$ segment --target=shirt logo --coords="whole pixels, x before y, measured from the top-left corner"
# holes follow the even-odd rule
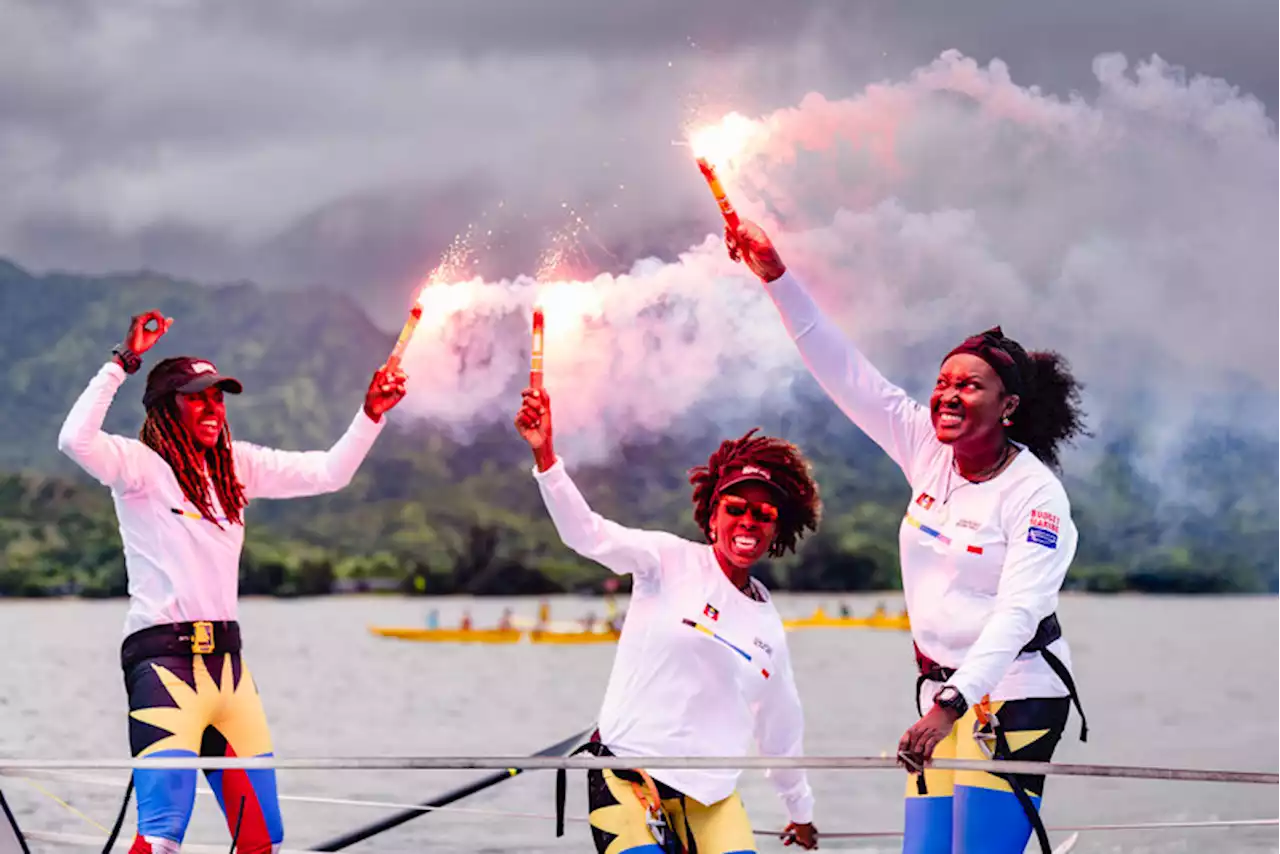
[[[716,633],[709,628],[687,618],[683,618],[682,623],[712,638],[739,655],[747,662],[753,662],[752,655]],[[760,671],[764,679],[770,678],[770,672],[766,669],[761,667]]]
[[[975,531],[980,529],[980,524],[978,521],[965,519],[961,519],[956,522],[956,527],[966,529],[975,530]]]
[[[707,603],[704,608],[704,614],[712,620],[717,622],[719,614],[719,611],[709,603]]]
[[[922,492],[916,499],[915,503],[925,509],[930,509],[935,502],[935,498],[927,494]]]
[[[1036,544],[1049,549],[1056,549],[1060,527],[1059,517],[1053,514],[1038,510],[1032,510],[1030,516],[1030,523],[1028,533],[1027,542]]]
[[[770,656],[772,655],[772,648],[762,640],[758,638],[753,639],[754,646],[760,649]]]
[[[1032,510],[1031,515],[1030,524],[1033,526],[1046,529],[1056,534],[1059,530],[1060,521],[1058,516],[1039,510]]]

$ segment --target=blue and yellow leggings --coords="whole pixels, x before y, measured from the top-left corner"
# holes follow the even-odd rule
[[[675,836],[666,847],[658,843],[647,824],[648,812],[637,787],[643,785],[627,779],[634,773],[594,769],[588,772],[589,817],[596,851],[602,854],[660,854],[672,850],[701,854],[751,854],[756,851],[753,832],[744,806],[737,792],[714,804],[705,805],[657,782],[657,793],[667,818],[667,832]]]
[[[926,769],[925,773],[926,795],[919,794],[917,775],[909,775],[905,803],[904,854],[1023,854],[1032,832],[1031,822],[1008,782],[985,772]],[[1004,758],[1026,761],[1050,761],[1064,730],[1070,707],[1069,698],[1033,698],[990,703],[990,710],[995,713],[1005,733],[1012,755]],[[956,724],[951,733],[934,749],[934,758],[987,759],[974,735],[976,710],[971,709]],[[1044,789],[1044,777],[1021,775],[1017,778],[1038,811]]]
[[[125,676],[130,706],[129,733],[134,757],[272,756],[272,746],[264,712],[253,680],[239,652],[207,655],[171,655],[147,658],[129,666]],[[273,769],[210,771],[205,773],[242,854],[266,854],[278,848],[284,836]],[[196,770],[137,770],[134,775],[138,812],[138,832],[130,854],[155,854],[177,850],[184,837],[193,808],[197,779]]]

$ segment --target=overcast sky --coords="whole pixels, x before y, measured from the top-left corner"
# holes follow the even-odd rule
[[[588,246],[596,267],[621,270],[650,251],[669,257],[716,228],[715,212],[685,150],[671,145],[691,118],[734,109],[752,116],[794,105],[809,91],[834,99],[854,97],[871,81],[901,81],[951,48],[984,64],[1002,58],[1017,84],[1089,98],[1099,90],[1092,61],[1101,53],[1121,52],[1134,64],[1156,55],[1193,73],[1222,78],[1277,113],[1277,4],[1272,0],[1143,0],[1046,4],[976,0],[781,2],[777,0],[458,0],[452,3],[415,0],[0,0],[0,254],[32,268],[99,272],[147,267],[207,282],[251,278],[271,286],[321,285],[343,289],[389,310],[436,261],[452,236],[472,225],[483,240],[482,272],[507,275],[530,270],[573,211],[594,227]]]

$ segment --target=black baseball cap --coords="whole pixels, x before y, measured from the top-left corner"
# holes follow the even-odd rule
[[[162,360],[149,372],[143,399],[144,407],[149,408],[165,396],[176,393],[187,394],[197,393],[216,385],[226,392],[239,395],[243,390],[243,386],[237,379],[219,374],[214,364],[208,360],[187,356],[180,356]]]
[[[762,466],[750,463],[739,466],[729,466],[715,487],[715,495],[718,496],[728,489],[738,484],[749,481],[754,481],[762,483],[770,487],[786,498],[786,491],[778,484],[774,482],[772,474],[768,469]]]

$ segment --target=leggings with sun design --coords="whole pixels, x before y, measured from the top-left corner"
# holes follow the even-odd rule
[[[919,792],[917,775],[909,775],[906,792],[904,854],[1022,854],[1032,833],[1031,821],[1007,780],[982,771],[958,771],[930,768],[925,771],[926,793]],[[1050,761],[1063,733],[1070,708],[1070,699],[1065,698],[1033,698],[990,703],[990,711],[997,716],[1012,752],[1007,759],[1044,762]],[[972,707],[956,723],[951,733],[933,749],[935,758],[988,759],[974,736],[975,731],[990,732],[989,726],[975,728],[976,712]],[[1044,791],[1044,776],[1017,775],[1033,807],[1038,811]]]
[[[124,675],[130,704],[129,731],[132,754],[136,757],[252,757],[273,755],[266,718],[253,679],[239,652],[211,655],[168,655],[144,659],[130,665]],[[284,836],[273,769],[206,771],[207,778],[236,840],[236,851],[257,854],[277,849]],[[133,773],[138,805],[138,834],[130,854],[176,849],[183,839],[192,812],[197,782],[196,770],[138,770]]]
[[[745,808],[737,793],[709,806],[686,797],[661,783],[657,783],[658,792],[669,821],[668,830],[674,834],[679,843],[665,848],[657,842],[647,823],[648,813],[628,778],[634,773],[594,770],[588,772],[589,817],[596,851],[600,854],[661,854],[668,850],[686,851],[690,854],[749,854],[756,851],[753,834]]]

